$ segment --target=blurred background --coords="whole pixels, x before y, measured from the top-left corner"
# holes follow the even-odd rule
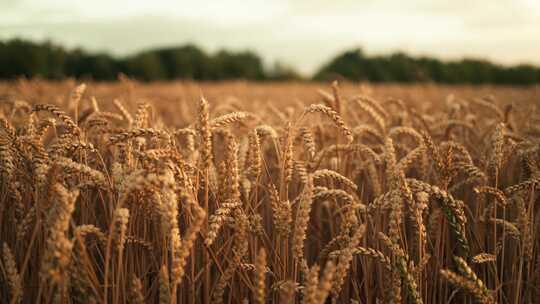
[[[238,0],[203,1],[155,0],[78,1],[62,0],[1,0],[0,5],[0,78],[9,79],[22,76],[61,79],[68,77],[99,80],[115,80],[119,74],[146,81],[182,79],[205,80],[241,79],[260,80],[322,80],[343,78],[355,81],[523,84],[540,83],[540,0],[466,0],[443,1],[421,0],[396,1],[386,0],[343,0],[339,1],[305,0],[242,1]]]

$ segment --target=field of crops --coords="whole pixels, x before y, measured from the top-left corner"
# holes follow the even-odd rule
[[[540,88],[413,85],[409,86],[323,83],[204,83],[182,82],[145,84],[125,79],[115,83],[48,82],[37,80],[0,83],[0,298],[2,303],[318,303],[540,303],[540,95]]]

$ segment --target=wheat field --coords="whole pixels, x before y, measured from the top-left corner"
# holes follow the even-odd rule
[[[538,191],[540,180],[540,88],[413,85],[408,86],[337,83],[203,83],[181,82],[144,84],[124,78],[115,83],[48,82],[35,79],[0,83],[0,297],[3,303],[319,303],[540,303],[540,211]]]

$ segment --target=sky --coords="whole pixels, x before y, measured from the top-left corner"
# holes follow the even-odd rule
[[[145,49],[194,43],[210,53],[222,49],[255,51],[269,64],[279,61],[295,68],[304,74],[311,74],[336,55],[348,49],[360,47],[369,55],[387,54],[397,51],[403,51],[412,55],[427,55],[449,60],[466,57],[481,58],[504,64],[530,63],[540,65],[540,0],[290,0],[190,0],[99,0],[87,1],[65,0],[0,0],[0,40],[18,37],[40,41],[49,40],[69,48],[81,47],[90,51],[103,51],[119,56],[129,55]]]

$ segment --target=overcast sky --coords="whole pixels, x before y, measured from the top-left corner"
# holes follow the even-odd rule
[[[146,48],[177,45],[189,42],[197,44],[211,53],[221,48],[239,50],[248,49],[258,52],[268,64],[277,60],[291,65],[304,73],[311,73],[336,54],[347,49],[360,46],[369,54],[384,54],[400,50],[415,55],[430,55],[445,59],[454,59],[467,56],[485,58],[505,64],[526,63],[540,64],[540,0],[325,0],[201,0],[195,1],[173,0],[99,0],[87,1],[65,0],[0,0],[0,39],[19,37],[41,40],[48,39],[68,47],[81,47],[93,51],[105,51],[118,55],[127,55]]]

